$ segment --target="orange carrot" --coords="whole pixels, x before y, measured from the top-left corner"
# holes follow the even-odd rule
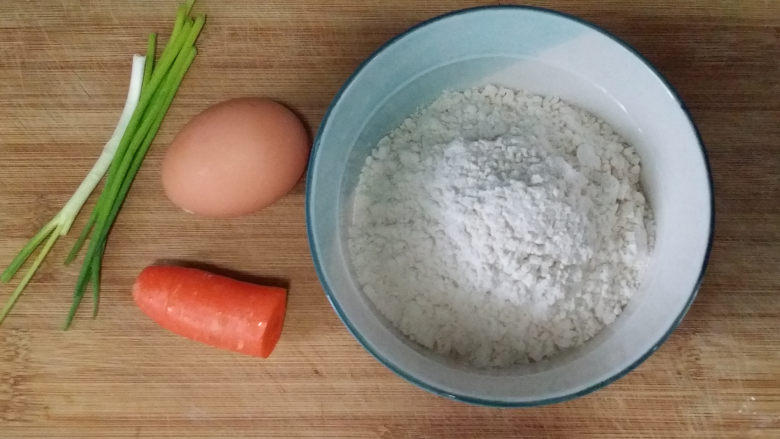
[[[274,348],[280,336],[286,307],[286,289],[257,285],[235,280],[196,269],[172,266],[149,266],[141,272],[133,287],[133,297],[140,309],[161,326],[182,336],[220,348],[266,358]]]

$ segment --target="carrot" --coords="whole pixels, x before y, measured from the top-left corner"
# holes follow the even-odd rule
[[[173,266],[149,266],[141,272],[133,287],[133,297],[140,309],[161,326],[182,336],[220,348],[266,358],[273,350],[280,336],[286,307],[286,289],[257,285],[235,280],[196,269]]]

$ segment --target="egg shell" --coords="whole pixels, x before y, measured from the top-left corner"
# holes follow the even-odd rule
[[[276,201],[292,189],[304,172],[310,150],[310,142],[304,125],[296,115],[286,107],[269,99],[259,98],[239,98],[222,102],[207,109],[190,120],[174,139],[167,151],[162,164],[161,176],[165,193],[174,204],[186,211],[200,216],[220,218],[241,216],[260,210]]]

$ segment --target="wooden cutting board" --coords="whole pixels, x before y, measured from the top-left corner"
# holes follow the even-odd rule
[[[105,258],[99,318],[89,319],[89,305],[83,306],[71,331],[61,331],[78,268],[61,265],[74,236],[63,237],[0,331],[0,437],[331,437],[335,438],[618,437],[780,437],[780,66],[780,3],[775,0],[549,1],[532,3],[581,16],[620,36],[641,51],[665,74],[687,102],[709,150],[717,196],[717,233],[709,268],[699,296],[681,326],[655,354],[632,373],[604,389],[574,401],[531,409],[493,409],[466,405],[428,394],[389,372],[360,347],[330,309],[312,267],[305,236],[303,183],[277,204],[253,216],[227,221],[196,219],[177,210],[163,197],[158,176],[161,157],[172,136],[190,117],[215,102],[235,96],[270,96],[295,108],[315,131],[329,102],[354,68],[384,41],[417,22],[454,9],[481,4],[476,1],[308,1],[200,0],[195,9],[208,14],[208,22],[198,44],[200,52],[153,146],[113,230]],[[19,248],[64,202],[85,174],[113,129],[125,96],[132,52],[143,52],[148,31],[168,35],[177,1],[5,0],[0,3],[0,265],[5,266]],[[270,359],[261,360],[208,348],[163,331],[136,310],[128,290],[142,267],[160,260],[194,262],[255,279],[289,283],[289,311],[281,341]],[[13,285],[0,285],[0,301],[8,296]]]

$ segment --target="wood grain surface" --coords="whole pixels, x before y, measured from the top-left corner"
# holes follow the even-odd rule
[[[360,347],[331,310],[313,270],[305,237],[303,181],[282,201],[257,214],[236,220],[198,220],[179,211],[164,198],[158,176],[162,154],[175,133],[192,115],[225,98],[253,95],[273,97],[295,108],[315,131],[331,98],[355,67],[386,40],[415,23],[447,11],[485,3],[474,1],[365,1],[199,0],[195,10],[209,14],[198,55],[133,187],[107,246],[99,318],[92,320],[85,305],[70,332],[61,331],[78,268],[61,263],[75,237],[62,238],[0,331],[0,437],[315,437],[320,438],[635,437],[780,438],[780,12],[778,0],[578,0],[531,2],[584,17],[631,43],[664,73],[688,104],[709,151],[716,189],[717,231],[708,272],[695,304],[668,342],[635,371],[600,391],[570,402],[530,409],[495,409],[465,405],[428,394],[389,372]],[[0,265],[5,266],[26,240],[61,206],[87,172],[114,126],[126,94],[131,53],[144,51],[146,34],[154,30],[167,37],[177,4],[175,0],[3,0],[0,4]],[[261,360],[208,348],[163,331],[137,310],[128,291],[134,278],[143,267],[161,259],[208,264],[246,277],[289,283],[289,311],[281,341],[270,359]],[[10,295],[13,285],[0,285],[0,301]]]

